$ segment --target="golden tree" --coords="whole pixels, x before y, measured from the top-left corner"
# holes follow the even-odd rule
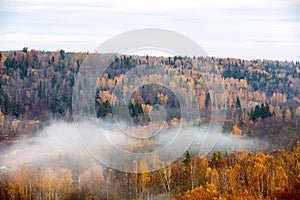
[[[232,135],[242,135],[242,131],[236,124],[235,126],[234,124],[233,129],[230,133]]]

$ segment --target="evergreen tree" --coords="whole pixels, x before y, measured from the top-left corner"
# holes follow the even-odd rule
[[[210,101],[210,95],[209,91],[206,95],[205,104],[206,109],[209,105]]]
[[[191,156],[189,152],[190,151],[186,151],[185,156],[185,160],[184,158],[183,162],[186,166],[190,161],[191,159]]]
[[[239,97],[237,97],[236,102],[236,108],[241,108],[241,103]]]
[[[38,93],[38,97],[41,98],[42,96],[43,90],[42,85],[42,81],[39,82]]]

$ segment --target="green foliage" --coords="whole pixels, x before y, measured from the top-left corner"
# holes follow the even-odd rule
[[[252,108],[250,112],[250,117],[253,122],[256,122],[258,118],[260,118],[264,119],[268,117],[271,117],[271,113],[269,109],[269,105],[267,103],[266,106],[262,103],[261,106],[257,105],[255,107],[254,112]]]
[[[209,91],[206,95],[205,104],[206,109],[209,105],[210,103],[210,95]]]
[[[60,56],[62,60],[65,59],[65,51],[61,49],[60,52]]]
[[[243,119],[240,119],[239,124],[240,127],[244,126],[244,122]]]
[[[276,61],[263,61],[259,63],[255,60],[251,62],[251,66],[254,67],[264,69],[265,73],[263,71],[255,70],[249,70],[245,65],[244,60],[236,60],[233,65],[230,59],[226,61],[220,59],[219,64],[223,66],[225,69],[222,75],[224,78],[228,78],[241,79],[247,80],[248,84],[251,85],[254,91],[260,90],[265,91],[267,96],[272,96],[275,91],[282,93],[287,93],[292,96],[298,93],[298,89],[293,89],[290,84],[290,80],[286,76],[291,76],[295,78],[300,76],[295,72],[295,68],[290,66],[290,64],[286,62],[284,63]],[[286,75],[282,77],[278,77],[277,75],[279,71],[284,72],[285,70]]]
[[[0,107],[2,112],[6,115],[9,115],[7,114],[11,113],[11,102],[8,95],[7,94],[2,88],[0,84]]]
[[[143,115],[143,110],[141,104],[137,103],[136,104],[130,103],[129,104],[129,112],[132,118],[133,117],[138,117],[139,115]]]
[[[236,102],[236,108],[241,108],[241,103],[239,97],[237,97]]]
[[[23,50],[24,53],[27,53],[28,49],[28,47],[24,47]]]
[[[228,129],[223,125],[222,129],[222,133],[227,133],[228,131]]]
[[[216,151],[218,152],[214,151],[211,158],[211,162],[218,161],[222,159],[222,153],[218,151]]]
[[[186,151],[185,156],[185,158],[182,162],[186,165],[188,165],[191,159],[191,155],[190,155],[189,151]]]
[[[199,121],[196,126],[199,127],[204,127],[205,123],[204,125],[204,122]]]
[[[39,82],[38,93],[38,97],[41,98],[42,97],[43,89],[42,85],[42,81]]]
[[[249,128],[246,132],[248,136],[251,135],[251,130]]]
[[[97,103],[96,108],[97,112],[97,116],[99,119],[99,117],[103,118],[107,116],[107,114],[111,113],[112,112],[111,110],[111,106],[109,102],[110,101],[106,101],[103,103]]]
[[[86,53],[67,53],[63,50],[56,52],[49,52],[29,50],[25,47],[22,51],[0,52],[2,67],[0,71],[2,87],[0,94],[0,105],[4,114],[13,117],[28,119],[39,119],[43,116],[52,116],[56,118],[65,118],[65,115],[72,114],[72,96],[73,86],[83,93],[85,89],[85,84],[75,85],[75,78],[81,64],[86,57]],[[190,81],[202,91],[201,81],[202,77],[201,72],[193,69],[189,64],[194,62],[198,65],[205,65],[214,62],[218,64],[211,67],[210,71],[215,71],[220,68],[223,77],[231,79],[226,80],[232,89],[232,94],[237,97],[235,102],[230,102],[232,107],[227,111],[233,116],[237,117],[237,123],[240,127],[247,122],[247,110],[242,110],[241,100],[237,95],[237,81],[230,78],[243,79],[247,84],[239,87],[246,87],[248,92],[253,92],[256,90],[267,94],[266,102],[271,102],[273,106],[278,106],[289,107],[293,118],[295,110],[295,99],[299,98],[298,87],[291,87],[291,78],[299,78],[297,73],[300,63],[269,61],[256,61],[258,60],[247,61],[236,59],[208,58],[202,57],[193,59],[177,56],[173,58],[160,58],[136,56],[123,56],[116,56],[114,61],[106,70],[103,74],[107,74],[106,82],[112,84],[119,84],[126,85],[126,80],[120,79],[120,75],[125,73],[138,65],[149,64],[150,67],[152,61],[160,63],[166,67],[162,72],[161,77],[169,76],[174,78],[176,87],[181,87],[184,93],[188,88]],[[141,86],[137,95],[133,98],[139,98],[138,102],[142,102],[151,106],[162,103],[158,97],[158,92],[169,98],[163,103],[167,113],[167,122],[174,118],[181,119],[181,104],[173,92],[166,89],[162,89],[154,83]],[[126,105],[134,122],[142,122],[144,126],[149,120],[143,113],[142,104],[135,103]],[[270,116],[268,104],[264,104],[254,108],[250,113],[250,117],[254,122],[259,118],[266,118]],[[100,103],[96,103],[96,112],[98,117],[106,117],[111,111],[111,106],[108,101]],[[275,102],[270,98],[275,90],[279,94],[281,93],[292,104],[287,106],[284,102]],[[206,92],[202,103],[206,108],[210,107],[211,96],[209,92],[202,90]],[[206,123],[210,113],[208,109],[204,109],[201,115]],[[99,93],[99,89],[111,92],[111,86],[103,84],[103,88],[97,88]],[[219,108],[222,112],[226,112],[224,108],[219,105],[211,109]],[[297,82],[293,82],[293,86],[298,86]],[[180,65],[174,65],[177,60]],[[218,82],[217,84],[221,86],[223,82]],[[241,118],[244,113],[246,118]],[[242,88],[242,92],[247,90]],[[242,97],[246,96],[243,92]],[[137,74],[138,77],[143,74]],[[229,132],[224,129],[223,132]],[[89,107],[90,110],[94,109]]]

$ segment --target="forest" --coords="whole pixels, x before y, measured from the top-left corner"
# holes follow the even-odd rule
[[[180,112],[182,108],[187,110],[191,109],[190,105],[182,105],[171,90],[176,87],[189,103],[190,91],[194,90],[201,118],[195,120],[195,124],[201,126],[216,120],[210,117],[213,112],[225,112],[225,119],[222,134],[231,137],[241,137],[245,139],[257,139],[268,143],[269,145],[253,152],[241,150],[230,152],[214,151],[200,157],[188,151],[173,163],[166,163],[164,168],[147,173],[148,165],[142,160],[136,161],[138,168],[146,173],[132,173],[115,170],[96,162],[86,167],[73,168],[67,164],[70,158],[66,155],[56,158],[49,165],[43,166],[27,163],[12,170],[0,169],[0,199],[300,199],[300,126],[300,62],[295,62],[268,60],[247,60],[232,58],[200,57],[194,58],[177,56],[171,57],[137,56],[133,55],[115,55],[114,59],[97,80],[95,95],[95,107],[86,109],[94,109],[98,120],[110,122],[113,118],[112,106],[127,106],[133,121],[139,126],[143,127],[152,123],[149,114],[155,105],[163,105],[167,112],[166,124],[171,127],[177,125],[180,120],[185,120]],[[95,53],[83,52],[77,53],[60,50],[54,52],[31,50],[24,46],[23,50],[0,52],[0,145],[8,146],[25,138],[34,138],[37,131],[55,122],[72,122],[73,118],[72,96],[74,90],[83,91],[81,105],[87,105],[84,96],[88,86],[76,83],[76,78],[86,59]],[[130,102],[125,105],[115,103],[111,93],[117,85],[123,89],[121,96],[125,96],[133,89],[128,78],[124,78],[124,73],[140,65],[161,65],[159,74],[146,76],[142,74],[132,77],[133,81],[145,83],[161,79],[172,79],[167,88],[153,84],[145,84],[131,94]]]
[[[118,55],[98,80],[95,98],[95,107],[98,118],[110,117],[112,100],[111,92],[118,83],[122,86],[124,95],[131,89],[126,80],[122,78],[124,73],[138,65],[150,63],[157,65],[162,65],[161,72],[157,77],[137,77],[146,82],[156,78],[172,77],[171,87],[179,87],[183,95],[188,93],[191,88],[196,90],[202,121],[209,121],[209,113],[214,109],[223,109],[226,105],[226,120],[224,126],[224,130],[236,132],[237,128],[244,134],[251,134],[255,136],[265,137],[259,133],[266,131],[256,130],[260,123],[266,121],[275,125],[289,122],[294,134],[299,121],[300,111],[299,103],[300,99],[299,89],[300,63],[296,62],[261,60],[245,60],[230,58],[201,57],[197,58],[184,58],[179,56],[171,57],[131,56]],[[20,51],[1,52],[0,57],[0,127],[0,141],[17,139],[46,125],[51,120],[59,120],[72,121],[72,94],[74,86],[75,78],[84,60],[88,57],[88,53],[69,53],[62,50],[54,52],[36,51],[25,47]],[[154,104],[160,104],[167,108],[168,114],[168,121],[180,119],[179,104],[178,100],[170,90],[149,84],[141,87],[132,94],[130,106],[128,105],[135,122],[142,124],[148,124],[147,112]],[[224,91],[219,92],[207,87],[209,81],[225,86]],[[202,78],[204,73],[213,73],[215,77],[211,78]],[[80,88],[86,89],[81,84]],[[214,74],[220,72],[218,76]]]
[[[66,168],[65,164],[68,158],[53,161],[53,164],[46,167],[38,167],[28,164],[9,172],[0,174],[0,199],[7,199],[98,199],[212,199],[299,199],[300,195],[300,144],[299,142],[292,148],[288,149],[275,150],[266,154],[261,152],[256,154],[251,152],[240,151],[225,155],[220,152],[215,152],[211,155],[199,157],[192,155],[187,151],[183,157],[173,163],[153,172],[137,173],[128,173],[115,170],[96,164],[75,169]],[[139,169],[147,170],[147,164],[141,160],[137,165]]]

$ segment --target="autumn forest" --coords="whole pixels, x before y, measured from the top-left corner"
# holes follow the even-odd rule
[[[247,60],[232,58],[200,57],[163,57],[128,55],[114,55],[113,60],[97,80],[93,105],[89,105],[86,97],[88,85],[85,81],[78,83],[75,78],[85,70],[85,64],[94,53],[85,52],[79,53],[67,52],[63,50],[52,52],[29,50],[25,47],[21,51],[0,51],[0,153],[0,188],[0,199],[176,199],[300,199],[300,62],[294,62],[271,60]],[[152,164],[163,164],[163,168],[149,172],[149,165],[142,160],[135,161],[137,168],[144,173],[134,173],[119,171],[89,158],[85,161],[74,160],[70,155],[62,153],[47,158],[47,162],[39,158],[39,163],[31,162],[22,162],[21,164],[5,163],[5,158],[23,152],[9,153],[11,149],[23,141],[33,141],[42,129],[56,123],[69,123],[73,121],[74,108],[81,107],[85,112],[94,114],[99,123],[110,123],[115,119],[112,107],[119,108],[119,115],[126,117],[121,108],[125,106],[129,111],[132,121],[139,127],[158,126],[156,121],[151,121],[151,113],[157,104],[165,108],[164,128],[177,127],[180,123],[188,121],[187,126],[202,128],[211,123],[222,123],[221,136],[229,140],[241,142],[239,147],[233,148],[226,147],[226,142],[218,144],[210,151],[202,155],[195,154],[193,149],[188,149],[174,163],[165,163],[157,154]],[[149,67],[159,66],[160,73],[148,75],[138,72],[135,77],[125,77],[125,73],[141,65]],[[155,148],[153,139],[148,139],[145,143],[129,148],[133,151],[141,151]],[[122,87],[119,98],[127,95],[134,90],[130,97],[130,101],[124,104],[112,96],[115,87]],[[195,105],[185,104],[173,93],[172,88],[176,88],[187,102],[196,102]],[[191,113],[196,104],[200,116],[195,119]],[[165,87],[153,83],[159,80],[170,80]],[[144,83],[137,90],[129,83],[133,82]],[[79,106],[74,101],[74,91],[78,91]],[[135,134],[150,136],[146,129]],[[254,141],[251,147],[244,145],[247,141]],[[181,110],[188,110],[186,116],[182,114]],[[86,114],[79,113],[85,118]]]

